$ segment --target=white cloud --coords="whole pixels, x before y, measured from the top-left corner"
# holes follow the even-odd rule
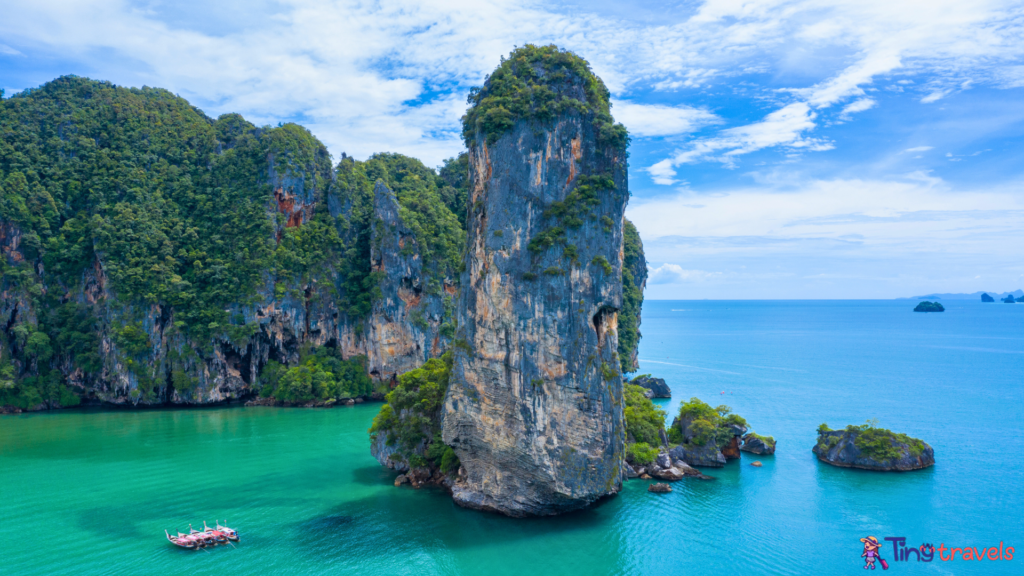
[[[666,166],[665,161],[659,163],[661,171],[666,172],[669,167],[711,159],[731,165],[736,156],[775,146],[785,146],[790,148],[819,151],[831,149],[833,144],[825,140],[805,137],[804,133],[816,127],[815,121],[816,113],[812,111],[807,103],[799,102],[784,107],[769,114],[760,122],[721,131],[720,135],[698,140],[690,144],[689,148],[675,155]]]
[[[0,54],[15,55],[21,55],[21,52],[4,44],[0,44]]]
[[[1016,86],[1021,74],[1001,70],[1017,64],[1024,53],[1019,17],[1024,5],[1020,0],[893,2],[889,0],[766,0],[762,2],[706,0],[693,15],[655,23],[539,0],[424,0],[420,2],[332,0],[214,4],[185,1],[181,5],[121,0],[41,0],[9,3],[0,22],[0,35],[9,49],[49,57],[74,58],[95,75],[123,84],[164,86],[213,113],[238,111],[258,122],[275,122],[282,118],[300,118],[337,153],[344,150],[359,156],[386,149],[422,155],[429,165],[458,150],[458,125],[467,88],[479,83],[511,46],[529,41],[560,44],[587,56],[613,92],[622,99],[635,89],[690,90],[731,79],[738,74],[771,73],[798,54],[849,54],[838,69],[812,60],[801,70],[825,80],[784,92],[793,98],[759,121],[698,140],[682,151],[681,162],[703,160],[732,161],[744,153],[775,146],[820,150],[831,147],[827,139],[810,135],[825,124],[814,120],[828,108],[864,96],[864,88],[881,76],[897,73],[928,73],[933,90],[951,90],[967,83]],[[641,136],[684,134],[711,121],[710,111],[680,106],[629,108],[639,104],[632,99],[615,111]]]
[[[676,172],[672,165],[672,160],[666,159],[646,169],[655,183],[661,185],[671,185],[677,182],[675,178]]]
[[[938,83],[962,86],[973,79],[990,81],[998,75],[997,85],[1015,85],[1001,70],[1024,56],[1020,18],[1022,2],[983,1],[969,4],[952,0],[926,3],[849,0],[825,3],[813,0],[747,3],[730,0],[706,1],[693,21],[707,25],[730,22],[731,56],[741,52],[750,44],[756,44],[764,52],[787,48],[808,51],[846,49],[855,53],[854,62],[811,87],[782,90],[800,99],[766,116],[764,120],[743,127],[726,129],[721,136],[698,139],[672,157],[672,165],[717,159],[731,165],[739,155],[769,147],[786,146],[815,150],[831,149],[829,142],[807,136],[814,128],[815,114],[850,98],[862,97],[845,107],[838,116],[843,120],[852,112],[862,111],[875,100],[865,97],[864,87],[874,82],[877,77],[902,72],[930,72]],[[922,98],[923,103],[933,102],[949,92],[941,88]],[[750,130],[775,137],[754,139],[741,136]],[[800,39],[799,48],[793,47],[792,39]],[[802,111],[805,118],[801,119],[792,113]],[[778,122],[780,113],[790,122]]]
[[[915,147],[904,149],[904,152],[909,153],[925,152],[933,149],[933,146],[919,146]]]
[[[1007,66],[998,71],[997,78],[999,82],[999,86],[1003,88],[1017,88],[1024,87],[1024,65],[1017,65],[1013,66]]]
[[[708,110],[684,105],[672,106],[653,104],[641,104],[629,101],[612,100],[612,111],[616,120],[624,124],[633,136],[667,136],[691,133],[708,125],[720,123],[722,119]]]
[[[649,268],[648,282],[651,284],[671,284],[706,281],[721,275],[719,272],[710,272],[702,270],[687,270],[676,264],[670,263],[666,263],[658,267]]]
[[[1022,242],[999,239],[1005,233],[1024,242],[1024,194],[1019,183],[994,190],[954,189],[943,181],[924,173],[911,173],[900,179],[880,180],[841,179],[804,181],[779,177],[758,187],[739,188],[712,195],[699,195],[700,209],[690,208],[696,200],[694,192],[684,192],[668,198],[634,201],[626,214],[643,232],[645,240],[677,236],[708,238],[756,237],[781,241],[792,241],[810,238],[840,240],[856,237],[886,249],[914,247],[927,251],[973,249],[979,248],[975,241],[984,241],[986,250],[998,250],[997,244],[1015,246]],[[974,229],[988,229],[989,235],[974,235]]]
[[[851,114],[865,111],[874,107],[877,103],[876,101],[870,98],[861,98],[851,103],[844,107],[841,113],[841,116],[847,117]]]
[[[1024,181],[1011,182],[997,187],[959,188],[925,173],[912,173],[900,178],[805,180],[794,174],[776,174],[763,178],[758,186],[738,187],[707,195],[686,191],[666,198],[632,201],[626,215],[641,232],[648,261],[662,265],[652,267],[647,295],[651,298],[886,298],[938,291],[969,292],[994,289],[981,286],[973,278],[981,271],[991,286],[1002,285],[1001,291],[1015,289],[1021,269],[1018,247],[1024,244]]]

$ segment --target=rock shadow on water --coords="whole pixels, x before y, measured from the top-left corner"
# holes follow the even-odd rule
[[[411,488],[393,488],[388,485],[387,492],[348,501],[320,515],[292,524],[292,531],[303,552],[331,560],[351,559],[355,550],[365,556],[391,556],[416,553],[436,548],[461,549],[522,542],[584,530],[600,530],[609,523],[615,522],[614,514],[608,514],[603,511],[613,498],[604,498],[588,508],[557,516],[545,517],[512,518],[493,513],[466,509],[455,505],[446,490],[437,487]]]
[[[352,478],[355,483],[366,486],[380,486],[392,484],[399,473],[383,467],[379,465],[373,465],[352,469]]]

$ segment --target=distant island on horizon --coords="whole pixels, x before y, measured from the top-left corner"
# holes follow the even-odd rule
[[[933,293],[925,295],[902,298],[897,298],[897,300],[933,300],[937,299],[954,300],[976,300],[980,299],[982,294],[987,294],[997,300],[1002,299],[1009,295],[1019,298],[1024,297],[1024,290],[1018,289],[1011,292],[981,291],[970,293]]]

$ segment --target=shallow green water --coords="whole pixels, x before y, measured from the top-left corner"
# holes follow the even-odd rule
[[[670,409],[689,396],[730,405],[759,431],[779,439],[779,455],[761,458],[764,468],[749,467],[750,456],[711,473],[717,480],[676,482],[670,495],[648,494],[645,481],[629,481],[621,494],[585,511],[557,518],[518,520],[456,508],[438,489],[393,488],[393,476],[369,456],[366,430],[379,404],[330,409],[239,408],[129,412],[70,412],[0,417],[0,573],[7,574],[647,574],[862,574],[859,537],[906,536],[912,546],[925,542],[950,546],[1023,546],[1024,468],[1015,449],[1024,439],[1024,306],[950,305],[944,315],[911,314],[906,303],[793,303],[653,302],[644,306],[643,370],[668,378],[674,394]],[[932,443],[939,465],[923,472],[884,474],[834,468],[817,462],[809,452],[821,420],[837,427],[869,418]],[[894,573],[949,574],[1021,574],[1024,556],[1011,561],[895,562],[889,545],[881,551]],[[175,549],[162,534],[217,518],[240,530],[241,544],[196,552]]]

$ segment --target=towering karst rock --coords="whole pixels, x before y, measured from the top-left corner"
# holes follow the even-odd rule
[[[610,117],[607,89],[580,57],[553,47],[516,49],[470,98],[471,107],[464,118],[464,136],[469,149],[470,178],[467,251],[456,315],[458,323],[451,380],[443,411],[443,439],[457,454],[465,470],[451,490],[460,505],[518,516],[554,514],[578,508],[621,488],[624,441],[623,396],[618,345],[618,315],[623,306],[623,215],[627,200],[627,132]]]

